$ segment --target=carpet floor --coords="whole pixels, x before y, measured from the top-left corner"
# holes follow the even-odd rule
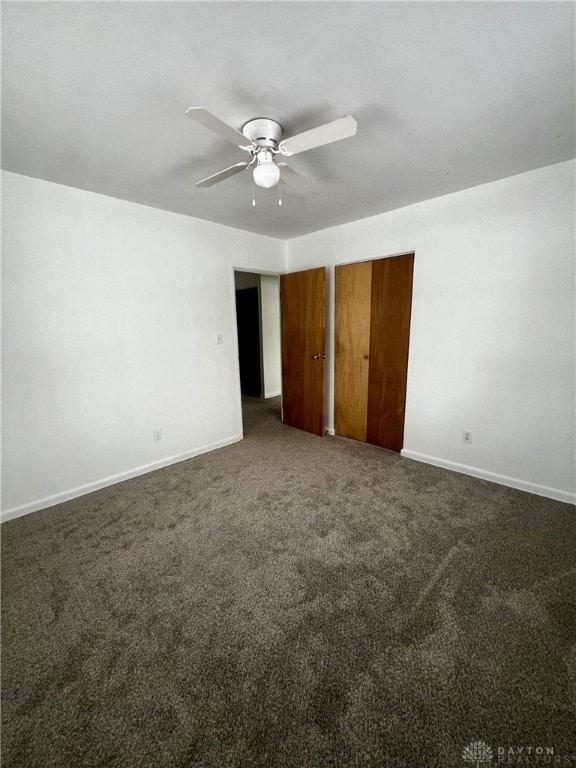
[[[233,768],[420,768],[477,765],[488,761],[487,747],[474,763],[464,748],[479,739],[487,743],[496,762],[499,748],[549,748],[568,765],[576,766],[576,515],[574,507],[405,459],[391,452],[339,438],[317,438],[279,424],[279,401],[245,401],[245,441],[3,524],[3,767],[94,766]]]

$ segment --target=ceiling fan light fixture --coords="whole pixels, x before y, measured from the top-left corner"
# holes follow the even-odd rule
[[[260,151],[257,158],[257,164],[253,171],[253,176],[254,182],[257,186],[265,188],[270,188],[274,186],[279,182],[280,176],[280,168],[274,162],[272,152]]]
[[[250,154],[251,158],[250,162],[240,162],[197,182],[196,187],[210,187],[250,167],[253,171],[253,184],[263,188],[271,188],[280,182],[280,166],[282,166],[282,180],[301,193],[306,193],[313,188],[305,179],[283,162],[277,164],[273,158],[279,153],[288,156],[304,152],[354,136],[357,130],[356,121],[350,114],[283,140],[283,127],[276,121],[269,118],[255,118],[245,123],[241,133],[203,107],[190,107],[185,113],[192,119]]]

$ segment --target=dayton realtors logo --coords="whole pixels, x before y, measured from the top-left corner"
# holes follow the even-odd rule
[[[478,768],[491,763],[526,766],[541,766],[548,765],[553,766],[576,767],[576,754],[568,755],[562,755],[555,752],[554,747],[548,746],[502,746],[492,747],[483,741],[479,740],[471,743],[465,747],[462,753],[462,760]]]
[[[469,763],[475,764],[476,768],[480,768],[481,765],[492,761],[494,756],[491,747],[483,741],[479,740],[471,743],[464,748],[462,755],[463,760]]]

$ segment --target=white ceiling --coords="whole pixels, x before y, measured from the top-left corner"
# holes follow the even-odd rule
[[[575,63],[574,2],[234,2],[2,2],[3,50],[2,166],[7,170],[281,238],[289,238],[575,157]],[[358,121],[358,136],[290,158],[291,166],[316,184],[316,191],[301,197],[284,188],[282,208],[277,206],[277,188],[256,191],[257,206],[253,209],[251,175],[244,172],[209,189],[196,189],[193,182],[246,158],[245,153],[184,116],[189,105],[206,107],[238,129],[250,118],[267,116],[283,124],[285,137],[351,113]]]

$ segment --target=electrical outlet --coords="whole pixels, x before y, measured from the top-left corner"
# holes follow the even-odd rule
[[[473,433],[470,431],[463,431],[462,436],[462,441],[465,443],[472,443]]]
[[[153,439],[154,441],[158,441],[162,439],[162,429],[160,428],[153,428]]]

